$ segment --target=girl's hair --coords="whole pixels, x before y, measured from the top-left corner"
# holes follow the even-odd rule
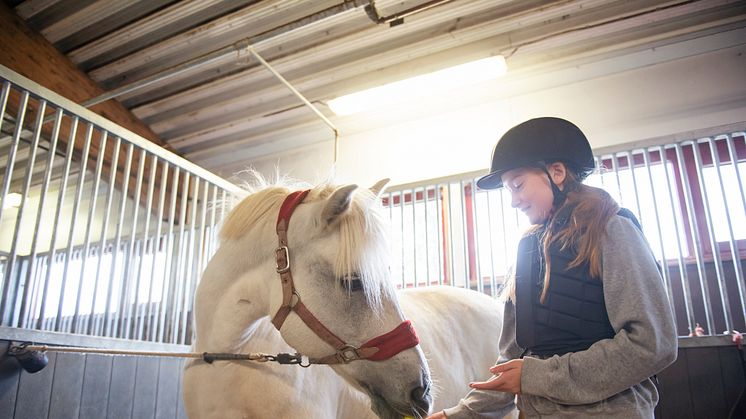
[[[601,243],[605,235],[605,228],[610,218],[616,214],[619,209],[618,205],[608,193],[602,189],[582,184],[573,170],[567,169],[563,191],[567,194],[564,202],[559,208],[555,208],[553,214],[558,214],[568,210],[571,216],[566,220],[559,220],[564,217],[551,217],[540,239],[543,250],[545,264],[544,275],[544,282],[540,300],[544,304],[550,283],[551,258],[549,252],[550,245],[557,242],[562,250],[569,249],[574,249],[577,254],[576,258],[569,263],[568,268],[573,268],[588,263],[590,277],[601,279],[602,264],[601,255]],[[515,276],[511,274],[503,295],[513,302],[515,298]],[[542,227],[534,225],[526,234],[534,234]]]

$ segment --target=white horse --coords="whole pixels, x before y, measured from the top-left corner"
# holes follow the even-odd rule
[[[467,382],[485,378],[486,369],[497,359],[497,341],[500,331],[501,308],[494,300],[478,293],[444,286],[401,292],[399,299],[390,281],[386,235],[377,197],[385,183],[381,182],[369,190],[359,190],[353,185],[337,188],[322,185],[297,198],[298,204],[285,221],[287,252],[278,243],[275,221],[291,191],[283,187],[270,187],[248,196],[227,217],[221,231],[221,245],[206,268],[195,297],[195,340],[192,348],[198,352],[299,352],[311,359],[335,362],[331,367],[316,364],[308,368],[265,362],[188,362],[184,375],[184,402],[191,418],[338,418],[423,416],[432,411],[453,405],[468,391]],[[306,307],[322,328],[346,346],[335,343],[297,311],[299,306]],[[415,347],[407,327],[404,318],[410,318],[421,340]],[[293,272],[289,286],[285,280],[279,273]],[[382,360],[355,359],[358,355],[372,359],[382,355]],[[373,348],[362,348],[375,336]]]

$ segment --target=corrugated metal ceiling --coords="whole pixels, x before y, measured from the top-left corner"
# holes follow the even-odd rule
[[[394,80],[496,54],[506,55],[511,74],[527,74],[599,59],[745,26],[746,2],[733,0],[659,1],[564,0],[558,1],[506,0],[390,0],[366,1],[319,0],[309,1],[287,0],[74,0],[5,0],[29,25],[44,36],[106,90],[118,89],[218,51],[212,61],[122,95],[117,98],[185,157],[225,176],[246,165],[248,158],[333,138],[327,127],[248,53],[238,51],[234,45],[245,40],[329,118],[343,126],[342,134],[390,121],[372,121],[362,116],[336,118],[326,106],[328,99]],[[380,18],[414,10],[398,26],[374,22],[375,11]]]

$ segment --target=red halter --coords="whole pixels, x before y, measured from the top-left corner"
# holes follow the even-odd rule
[[[302,302],[294,287],[292,276],[287,238],[287,229],[290,218],[294,210],[303,200],[307,195],[309,190],[292,192],[284,201],[279,212],[276,229],[279,241],[279,246],[276,250],[276,270],[280,275],[283,292],[283,302],[272,320],[273,325],[279,330],[290,312],[294,311],[315,334],[336,349],[336,353],[317,359],[312,359],[310,363],[323,364],[347,363],[354,360],[365,359],[376,361],[388,359],[401,352],[417,345],[419,340],[414,329],[409,320],[403,322],[393,330],[368,341],[358,348],[346,343],[323,325],[307,308]]]

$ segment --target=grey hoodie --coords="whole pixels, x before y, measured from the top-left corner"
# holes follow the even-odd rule
[[[586,350],[545,359],[528,356],[524,357],[521,379],[521,394],[517,398],[518,408],[528,417],[567,418],[599,417],[610,418],[653,418],[658,398],[657,390],[650,377],[674,362],[677,355],[677,340],[675,324],[665,288],[651,250],[640,231],[625,217],[615,215],[608,222],[602,244],[602,273],[605,303],[610,322],[616,333],[615,338],[598,341]],[[448,418],[502,418],[514,408],[515,395],[509,393],[478,390],[472,390],[457,406],[444,410]],[[515,306],[510,302],[506,302],[499,348],[501,354],[497,364],[520,357],[524,352],[515,342]]]

